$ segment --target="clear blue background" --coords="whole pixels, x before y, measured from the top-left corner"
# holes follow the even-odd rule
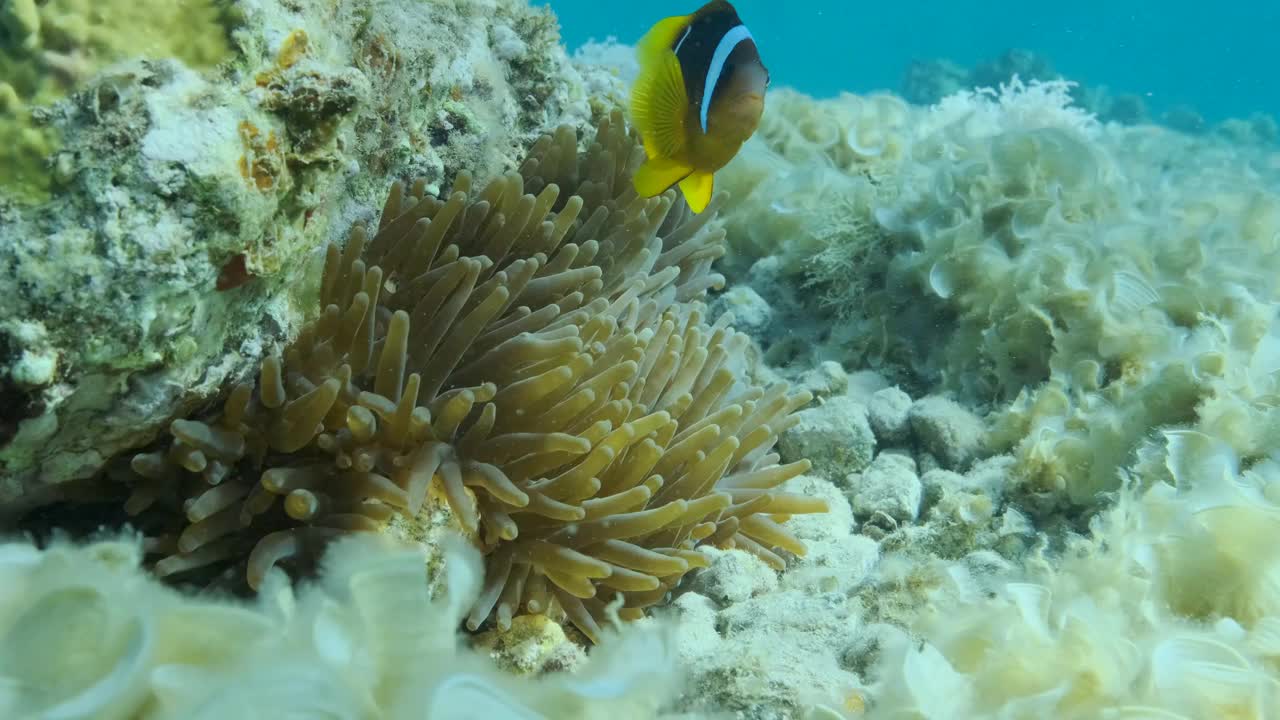
[[[735,0],[735,5],[756,38],[775,81],[822,97],[842,91],[865,92],[879,89],[900,90],[902,75],[911,59],[948,58],[967,68],[1015,47],[1042,53],[1061,74],[1090,85],[1106,84],[1114,91],[1143,94],[1155,113],[1177,104],[1191,105],[1209,120],[1246,116],[1259,110],[1280,116],[1280,0],[1075,0],[1065,3],[1047,3],[1042,0],[967,2],[936,0],[893,0],[877,2],[850,0]],[[565,43],[571,51],[589,39],[612,35],[631,45],[660,17],[693,12],[701,3],[697,0],[535,0],[535,4],[550,5],[560,19]]]

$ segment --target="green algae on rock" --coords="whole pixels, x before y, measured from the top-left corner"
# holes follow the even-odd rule
[[[81,88],[90,78],[113,63],[132,58],[174,58],[193,68],[211,68],[231,56],[229,37],[231,19],[221,4],[208,0],[175,3],[168,0],[13,0],[0,7],[0,110],[0,165],[7,169],[0,181],[0,193],[27,203],[46,200],[55,175],[47,160],[61,144],[62,129],[50,123],[42,108]]]

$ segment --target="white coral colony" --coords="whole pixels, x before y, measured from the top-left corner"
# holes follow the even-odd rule
[[[445,542],[443,589],[435,601],[430,597],[424,548],[367,534],[337,541],[325,555],[323,579],[294,591],[280,570],[270,573],[254,607],[189,597],[162,586],[139,570],[140,545],[130,539],[103,541],[84,546],[57,544],[42,552],[20,541],[0,546],[0,717],[51,720],[193,720],[429,718],[433,720],[579,718],[646,718],[668,695],[671,664],[669,635],[658,624],[634,623],[617,637],[609,637],[576,676],[523,680],[498,671],[488,659],[458,647],[457,627],[480,588],[482,569],[478,552],[461,542]],[[631,661],[643,653],[645,664]]]
[[[143,580],[135,572],[140,550],[134,545],[121,542],[100,544],[87,550],[65,548],[39,557],[29,547],[9,545],[0,554],[5,591],[0,606],[2,629],[0,644],[0,716],[16,718],[35,717],[54,719],[129,717],[128,710],[141,702],[147,691],[147,670],[154,660],[157,646],[157,618],[128,597]]]

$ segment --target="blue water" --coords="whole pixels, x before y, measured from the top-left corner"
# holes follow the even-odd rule
[[[1276,0],[1227,0],[1210,4],[1196,0],[1075,0],[1070,3],[920,0],[869,3],[852,0],[781,1],[777,0],[735,0],[735,5],[755,36],[775,81],[822,97],[845,91],[900,90],[904,70],[913,59],[947,58],[967,68],[1012,48],[1023,48],[1044,55],[1063,76],[1091,85],[1105,85],[1114,91],[1142,95],[1154,114],[1179,105],[1191,106],[1210,121],[1265,112],[1280,116],[1280,58],[1275,37],[1280,26],[1280,3]],[[657,18],[691,12],[701,4],[695,0],[659,0],[603,3],[599,0],[544,0],[559,15],[565,43],[572,50],[585,41],[613,35],[623,42],[634,43]]]

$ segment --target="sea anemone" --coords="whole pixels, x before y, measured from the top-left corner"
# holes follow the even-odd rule
[[[442,198],[426,196],[424,183],[393,185],[377,228],[353,227],[344,248],[328,246],[319,293],[320,315],[281,353],[264,359],[256,383],[231,388],[221,412],[199,420],[175,420],[165,446],[133,457],[128,514],[177,517],[168,534],[151,539],[159,576],[241,567],[253,589],[277,563],[303,570],[331,538],[347,532],[380,530],[395,516],[414,522],[436,483],[461,530],[473,537],[486,554],[486,580],[466,622],[473,630],[492,617],[503,628],[521,611],[566,618],[594,641],[611,602],[625,619],[660,601],[688,570],[707,564],[697,546],[739,547],[781,570],[780,550],[801,555],[805,548],[782,524],[790,514],[825,511],[823,501],[774,490],[809,467],[807,460],[781,465],[770,447],[811,395],[746,384],[725,364],[747,344],[725,317],[707,325],[698,297],[724,282],[709,266],[724,250],[713,210],[694,217],[674,194],[639,199],[629,180],[644,154],[618,113],[604,119],[585,154],[569,127],[539,139],[521,168],[476,190],[465,173]]]

